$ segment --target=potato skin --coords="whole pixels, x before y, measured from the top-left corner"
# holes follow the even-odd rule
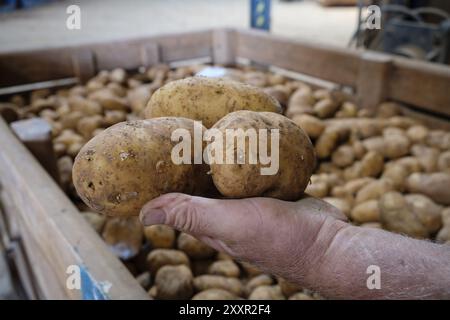
[[[184,79],[170,82],[156,91],[150,99],[144,112],[145,118],[151,118],[167,116],[183,117],[197,120],[201,120],[203,125],[209,128],[214,125],[217,121],[229,113],[240,110],[264,111],[281,113],[281,106],[277,100],[260,89],[252,86],[226,79],[199,77],[190,77]]]
[[[305,132],[293,122],[282,115],[266,112],[238,111],[225,116],[212,127],[223,133],[224,155],[227,153],[226,149],[230,148],[235,157],[241,152],[235,143],[227,143],[225,133],[227,129],[241,129],[245,130],[252,129],[279,129],[279,165],[278,172],[273,175],[262,175],[260,170],[263,166],[259,163],[255,164],[250,164],[246,155],[244,164],[222,164],[212,163],[210,167],[214,183],[223,196],[234,198],[241,198],[259,196],[263,196],[287,200],[296,200],[301,196],[307,185],[314,169],[316,163],[313,145]],[[246,143],[246,150],[241,150],[248,156],[248,143]],[[270,144],[270,133],[268,133],[267,143]]]
[[[159,269],[156,275],[155,279],[155,283],[157,290],[156,297],[163,300],[184,299],[189,299],[193,294],[193,277],[190,269],[184,265],[172,266],[167,265]]]
[[[113,216],[130,216],[137,215],[144,204],[150,200],[168,192],[182,192],[190,194],[200,193],[200,189],[208,184],[207,165],[186,164],[176,165],[171,158],[171,151],[176,142],[171,142],[171,133],[178,128],[183,128],[189,130],[193,136],[194,120],[179,118],[159,118],[155,119],[123,122],[110,127],[90,140],[82,149],[76,157],[73,169],[73,181],[76,189],[82,200],[95,211]]]

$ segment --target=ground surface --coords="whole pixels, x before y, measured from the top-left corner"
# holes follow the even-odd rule
[[[44,48],[67,45],[166,33],[195,30],[225,26],[246,28],[249,24],[249,0],[109,0],[59,1],[53,3],[0,15],[0,51],[20,50],[34,48]],[[272,0],[272,32],[298,39],[303,39],[342,46],[346,45],[356,25],[357,11],[355,7],[324,8],[312,0],[285,2]],[[67,30],[66,25],[66,8],[72,4],[78,4],[81,9],[81,30]]]

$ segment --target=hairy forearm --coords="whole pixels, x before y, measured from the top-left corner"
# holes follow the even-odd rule
[[[320,254],[316,262],[316,267],[311,269],[304,281],[313,288],[331,298],[364,299],[450,299],[450,246],[436,244],[426,241],[413,239],[376,229],[349,226],[338,229],[328,248]],[[380,288],[369,289],[367,283],[368,278],[372,276],[378,267],[380,272]]]

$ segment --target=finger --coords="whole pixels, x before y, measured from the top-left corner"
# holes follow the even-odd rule
[[[347,216],[341,211],[337,208],[323,200],[314,197],[307,194],[305,194],[302,198],[296,202],[297,210],[303,212],[306,210],[310,213],[328,215],[342,221],[348,221]]]
[[[178,230],[198,236],[204,236],[212,238],[227,239],[233,240],[240,233],[236,231],[240,225],[250,225],[247,223],[254,223],[251,218],[254,214],[254,208],[248,205],[248,200],[244,199],[240,200],[221,200],[198,197],[177,193],[174,193],[161,196],[149,202],[142,208],[140,216],[141,221],[144,225],[163,224],[169,225]]]

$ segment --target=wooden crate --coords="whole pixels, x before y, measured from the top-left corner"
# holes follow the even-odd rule
[[[95,75],[99,70],[119,67],[130,69],[156,64],[203,58],[215,64],[232,65],[243,59],[263,65],[272,66],[324,80],[351,89],[359,106],[373,110],[381,101],[392,100],[410,105],[405,112],[441,127],[449,126],[450,106],[450,68],[445,66],[409,60],[378,53],[341,49],[295,41],[257,31],[220,29],[156,37],[36,51],[14,52],[0,54],[0,88],[8,87],[58,79],[68,79],[84,81]],[[104,284],[109,285],[110,289],[105,296],[112,299],[148,299],[147,295],[117,258],[112,254],[64,193],[13,134],[6,123],[0,118],[0,172],[1,198],[19,229],[28,255],[40,298],[65,299],[95,298],[98,293],[101,299]],[[69,290],[66,285],[68,265],[80,265],[84,275],[83,290]]]

